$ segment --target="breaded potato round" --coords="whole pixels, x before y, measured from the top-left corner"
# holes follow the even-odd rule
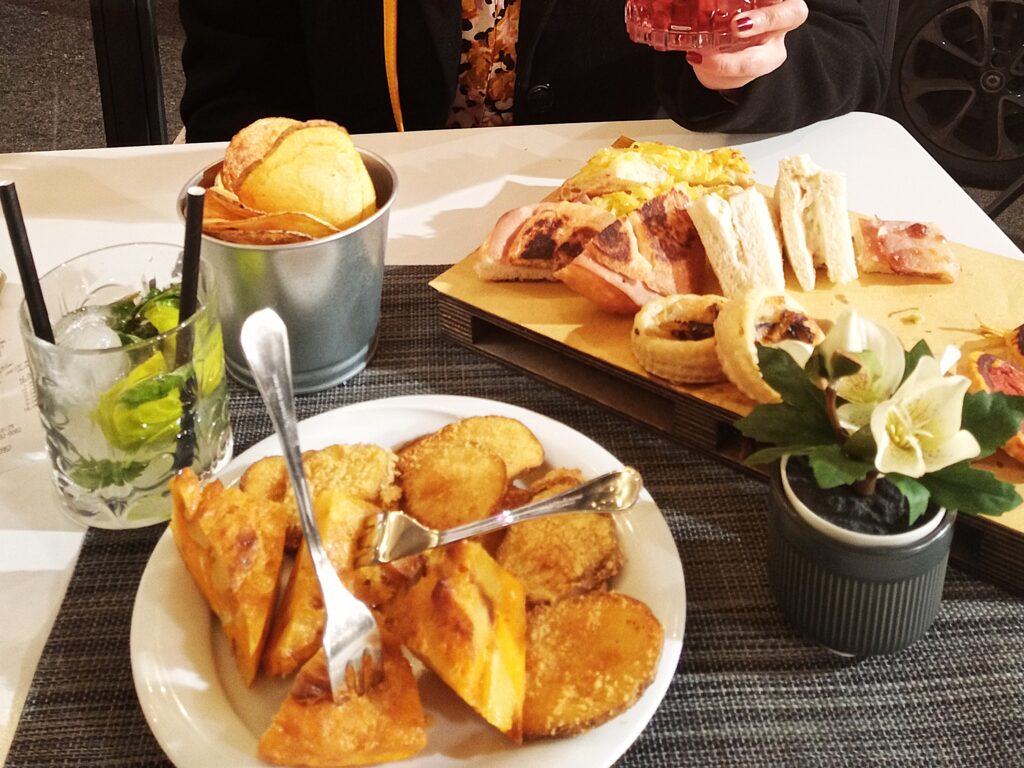
[[[645,604],[629,596],[612,592],[592,592],[551,605],[538,607],[529,612],[526,666],[526,695],[523,708],[523,738],[573,735],[605,722],[632,705],[654,678],[664,638],[663,626]]]
[[[416,443],[412,449],[400,451],[398,464],[399,478],[405,512],[427,526],[441,530],[482,519],[496,513],[505,494],[507,485],[506,465],[498,455],[486,447],[473,443],[460,443],[428,439]]]
[[[491,415],[465,418],[444,427],[428,439],[452,442],[472,442],[488,448],[499,456],[505,462],[509,480],[515,478],[523,472],[541,465],[544,460],[544,451],[539,441],[525,425],[514,419],[502,416]]]
[[[549,603],[570,596],[605,587],[607,581],[622,568],[623,558],[614,520],[611,516],[591,513],[581,513],[529,521],[510,527],[495,552],[496,559],[523,583],[528,604]],[[550,471],[532,483],[527,490],[530,502],[539,501],[575,488],[583,482],[582,473],[578,469],[558,468]]]
[[[609,579],[621,570],[623,559],[614,520],[609,514],[581,513],[536,519],[510,527],[496,552],[496,560],[523,583],[528,604],[549,603],[604,587]]]

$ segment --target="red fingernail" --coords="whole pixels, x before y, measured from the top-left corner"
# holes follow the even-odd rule
[[[736,22],[736,29],[739,31],[746,31],[750,30],[753,26],[753,20],[748,17],[739,17]]]
[[[702,61],[702,55],[697,52],[689,51],[691,52],[687,52],[686,57],[687,62],[693,65],[699,65]]]

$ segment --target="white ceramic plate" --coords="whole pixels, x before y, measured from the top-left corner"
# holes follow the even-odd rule
[[[256,755],[257,741],[288,690],[291,681],[260,680],[249,690],[241,682],[226,640],[182,563],[169,530],[160,538],[143,574],[134,605],[130,643],[133,676],[140,703],[156,739],[175,766],[264,766]],[[665,627],[665,642],[654,680],[636,705],[602,726],[570,739],[534,741],[518,748],[484,722],[430,673],[421,673],[420,689],[428,722],[428,747],[414,758],[394,765],[422,768],[437,766],[549,766],[592,768],[611,765],[641,733],[662,700],[674,674],[681,651],[685,619],[685,590],[682,566],[668,526],[646,490],[631,513],[616,518],[626,563],[613,588],[645,601]],[[301,422],[299,431],[304,450],[336,443],[367,442],[392,447],[466,416],[496,414],[517,418],[527,425],[544,445],[549,466],[579,467],[588,478],[616,468],[622,463],[597,444],[571,428],[534,412],[494,401],[450,396],[411,396],[372,401],[328,412]],[[230,484],[256,459],[281,452],[274,434],[235,458],[219,477]]]

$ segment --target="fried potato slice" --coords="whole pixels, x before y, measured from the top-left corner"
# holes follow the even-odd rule
[[[282,502],[289,487],[289,481],[286,464],[282,456],[276,455],[262,458],[249,465],[244,471],[239,480],[239,488],[248,494],[274,501]],[[304,452],[304,459],[309,452]],[[307,470],[307,479],[309,474]]]
[[[336,444],[317,450],[303,452],[303,463],[309,483],[317,489],[340,488],[353,495],[385,506],[396,502],[400,494],[395,478],[397,461],[397,456],[389,450],[375,445],[365,444]],[[285,467],[286,486],[284,503],[294,506],[294,497]]]
[[[235,194],[220,186],[212,186],[206,189],[203,208],[204,230],[208,221],[230,221],[253,218],[259,216],[260,212],[249,208],[241,203]]]
[[[228,226],[213,230],[208,227],[204,230],[207,234],[221,240],[244,245],[284,245],[293,243],[304,242],[314,239],[311,235],[298,231],[274,229],[250,229]]]
[[[251,166],[260,161],[284,132],[300,122],[296,120],[283,117],[268,117],[257,120],[243,128],[233,136],[225,151],[224,161],[220,173],[221,184],[229,190],[236,191],[240,180]]]
[[[527,488],[530,498],[530,502],[539,501],[569,490],[582,484],[584,479],[580,470],[573,468],[557,468],[551,470],[531,483]]]
[[[506,488],[506,491],[500,503],[501,509],[514,509],[528,504],[531,500],[532,496],[529,490],[513,483],[509,483]]]
[[[310,238],[319,238],[337,234],[339,230],[321,219],[306,213],[289,211],[274,213],[260,213],[242,218],[205,218],[204,210],[204,232],[214,237],[220,237],[220,233],[225,231],[257,234],[278,231],[306,235]]]
[[[285,129],[258,161],[247,166],[232,188],[244,204],[266,212],[305,211],[342,230],[352,226],[376,211],[374,188],[368,172],[347,131],[335,123],[324,120],[311,120]]]
[[[171,531],[186,567],[213,611],[218,617],[231,644],[240,673],[246,685],[251,685],[255,677],[270,624],[283,558],[285,509],[278,503],[253,497],[215,481],[200,489],[198,477],[189,469],[185,469],[169,481],[172,502]]]
[[[332,702],[324,654],[322,649],[301,669],[290,692],[259,741],[258,752],[260,758],[275,765],[342,766],[373,764],[404,759],[416,754],[426,746],[425,720],[415,677],[400,649],[392,645],[385,645],[383,653],[383,676],[362,696],[350,695],[340,705]]]
[[[334,487],[384,508],[392,508],[402,493],[396,482],[396,469],[398,457],[390,450],[370,444],[336,444],[320,449],[303,451],[303,463],[311,494],[315,498],[318,493]],[[302,536],[292,490],[283,456],[271,456],[257,461],[248,467],[240,479],[239,486],[244,492],[265,498],[283,502],[289,510],[287,544],[292,550],[301,542]]]
[[[388,563],[360,567],[342,574],[342,579],[346,587],[360,600],[372,608],[384,611],[421,573],[425,562],[424,555],[413,555]]]
[[[525,685],[526,621],[524,593],[518,581],[495,562],[478,543],[462,541],[429,553],[423,577],[398,599],[390,616],[390,624],[409,650],[487,721],[515,742],[521,741],[522,710]]]
[[[613,516],[593,513],[582,513],[532,520],[510,527],[495,554],[495,559],[523,583],[528,605],[556,602],[566,597],[605,587],[608,580],[620,571],[624,561]],[[531,501],[541,500],[578,486],[582,481],[582,474],[576,469],[555,469],[530,485]]]
[[[263,669],[266,674],[282,676],[290,674],[314,655],[320,644],[324,623],[324,610],[321,592],[307,546],[300,546],[286,587],[276,613],[263,656]],[[330,488],[314,496],[314,510],[320,535],[329,559],[339,573],[351,572],[354,568],[353,559],[358,538],[367,519],[376,516],[378,509],[371,503],[348,494],[337,488]]]
[[[495,559],[523,584],[528,605],[556,602],[565,598],[606,587],[608,580],[621,570],[623,559],[613,519],[608,514],[580,513],[527,521],[509,528],[495,555]]]
[[[662,646],[664,632],[661,624],[645,604],[631,597],[613,592],[593,592],[546,606],[539,606],[531,611],[528,618],[527,685],[523,714],[523,733],[526,738],[573,735],[605,722],[631,706],[653,680]]]
[[[417,443],[413,450],[400,452],[398,462],[399,484],[402,490],[404,511],[424,524],[437,529],[445,529],[487,517],[497,512],[506,489],[507,481],[505,462],[489,449],[472,443],[452,443],[445,441],[425,440]]]
[[[466,442],[475,443],[488,448],[502,458],[506,465],[507,474],[509,479],[515,478],[527,470],[540,466],[544,460],[544,452],[541,443],[531,431],[522,423],[512,418],[493,415],[466,418],[445,426],[427,440],[442,440],[450,442]]]

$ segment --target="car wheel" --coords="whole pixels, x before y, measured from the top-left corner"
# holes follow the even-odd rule
[[[919,0],[904,3],[896,30],[888,113],[902,123],[944,168],[962,184],[1001,189],[1024,174],[1024,0]]]

